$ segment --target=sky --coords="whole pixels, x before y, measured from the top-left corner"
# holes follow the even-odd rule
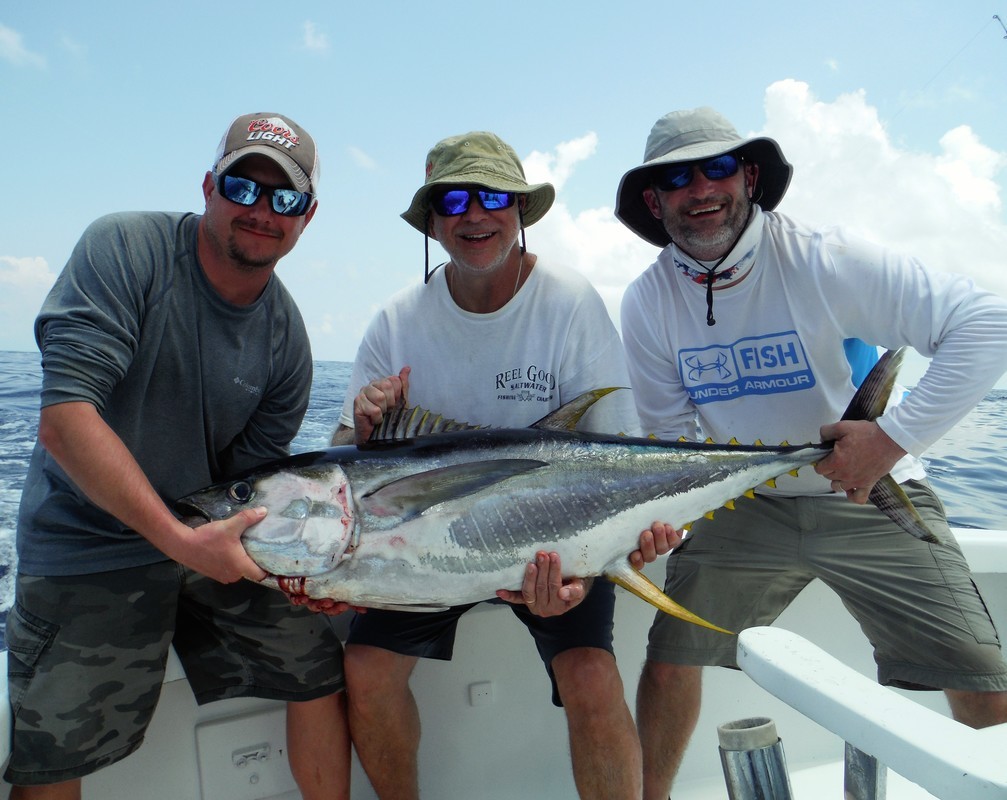
[[[617,325],[622,291],[656,258],[657,250],[624,227],[612,214],[620,176],[640,163],[652,123],[670,110],[709,105],[726,115],[744,136],[767,135],[777,139],[796,172],[779,211],[809,223],[842,225],[883,244],[912,253],[932,268],[967,274],[984,287],[1007,296],[1007,219],[1003,202],[1007,157],[1007,31],[997,17],[1007,9],[976,0],[836,3],[638,0],[567,2],[513,0],[505,4],[444,2],[308,0],[295,4],[191,0],[153,4],[104,0],[100,3],[55,1],[0,5],[0,104],[8,121],[0,170],[4,207],[0,219],[0,350],[34,351],[32,320],[84,227],[99,215],[122,210],[202,210],[201,182],[224,130],[236,115],[267,110],[291,117],[314,135],[322,162],[318,213],[278,272],[304,314],[316,360],[351,361],[370,318],[390,294],[423,275],[423,237],[399,217],[423,181],[426,152],[441,138],[473,130],[493,130],[519,152],[530,182],[551,181],[558,191],[553,209],[526,233],[531,252],[581,271],[596,285]],[[927,362],[909,359],[903,382],[911,384]],[[445,258],[431,242],[432,264]]]

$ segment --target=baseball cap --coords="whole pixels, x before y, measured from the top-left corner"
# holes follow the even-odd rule
[[[239,115],[231,123],[218,145],[212,168],[213,173],[218,176],[225,173],[246,157],[253,155],[261,155],[271,159],[284,171],[294,189],[316,194],[320,171],[318,156],[314,140],[304,129],[288,117],[270,112]]]

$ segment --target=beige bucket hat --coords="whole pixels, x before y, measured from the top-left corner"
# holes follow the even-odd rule
[[[473,184],[497,191],[527,195],[522,217],[524,227],[530,226],[542,218],[555,200],[555,188],[549,183],[528,185],[520,159],[514,150],[493,133],[475,131],[441,140],[429,152],[426,161],[426,176],[424,185],[415,193],[408,210],[400,215],[411,225],[425,235],[429,210],[429,193],[438,186]]]
[[[759,174],[753,198],[766,212],[776,207],[782,199],[789,185],[793,171],[791,164],[786,161],[777,142],[769,137],[742,138],[728,120],[712,108],[702,108],[670,112],[655,122],[647,141],[643,164],[625,173],[618,188],[615,213],[616,217],[645,240],[660,247],[668,245],[671,241],[662,222],[654,217],[644,201],[643,192],[652,182],[653,172],[659,167],[680,162],[703,160],[731,152],[739,152],[745,160],[759,164]]]

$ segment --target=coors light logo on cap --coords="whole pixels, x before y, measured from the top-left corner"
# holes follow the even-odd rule
[[[316,193],[319,174],[319,163],[314,141],[304,129],[289,119],[274,113],[258,113],[239,116],[229,126],[218,147],[213,169],[215,174],[220,175],[232,168],[243,158],[253,155],[263,155],[274,161],[285,171],[294,189]]]

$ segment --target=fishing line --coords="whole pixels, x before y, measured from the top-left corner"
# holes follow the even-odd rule
[[[999,22],[1003,27],[1003,23],[998,15],[994,15],[991,19],[982,25],[975,35],[952,56],[945,63],[916,93],[917,97],[921,95],[953,61],[959,57],[984,31],[995,20]],[[908,105],[908,101],[903,103],[890,119],[889,123],[897,118]],[[1005,35],[1007,32],[1007,27],[1005,27]],[[1003,37],[1007,39],[1007,34]]]

